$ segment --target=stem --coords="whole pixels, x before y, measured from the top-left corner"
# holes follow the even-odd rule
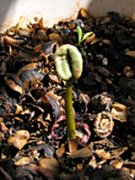
[[[66,91],[65,106],[66,115],[67,127],[67,137],[70,139],[75,139],[76,137],[76,132],[75,134],[76,129],[74,117],[72,103],[72,80],[68,80],[67,82],[66,80]]]

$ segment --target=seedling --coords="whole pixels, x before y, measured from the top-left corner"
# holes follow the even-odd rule
[[[63,45],[56,50],[55,56],[55,60],[56,70],[61,79],[66,81],[66,87],[65,106],[66,117],[67,127],[67,137],[70,139],[75,139],[76,137],[76,129],[74,116],[72,104],[72,85],[73,81],[78,79],[81,76],[83,67],[83,62],[81,53],[78,50],[75,46],[68,44],[64,44],[66,45]]]
[[[88,32],[83,35],[83,34],[82,30],[80,26],[77,26],[78,42],[78,44],[80,44],[84,41],[90,36],[94,33],[92,31]]]

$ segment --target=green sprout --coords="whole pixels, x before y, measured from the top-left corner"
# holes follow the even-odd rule
[[[80,44],[84,41],[90,36],[94,33],[92,31],[88,32],[83,35],[83,34],[82,30],[80,26],[77,26],[78,42],[78,44]]]
[[[69,44],[65,44],[58,48],[55,53],[55,60],[56,70],[61,79],[66,81],[66,88],[65,107],[66,116],[67,128],[67,137],[70,139],[75,139],[76,137],[76,129],[74,116],[72,104],[72,85],[73,81],[78,79],[81,76],[83,68],[83,62],[81,53],[78,50],[75,46]]]

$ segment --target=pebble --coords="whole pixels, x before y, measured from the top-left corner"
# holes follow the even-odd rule
[[[107,66],[108,64],[108,60],[105,56],[102,60],[102,65]]]

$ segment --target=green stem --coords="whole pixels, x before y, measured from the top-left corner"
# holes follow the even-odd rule
[[[66,91],[65,106],[66,113],[67,129],[67,137],[70,139],[75,139],[76,137],[76,132],[75,134],[76,129],[74,117],[72,103],[72,80],[68,80],[67,82],[66,80]]]

